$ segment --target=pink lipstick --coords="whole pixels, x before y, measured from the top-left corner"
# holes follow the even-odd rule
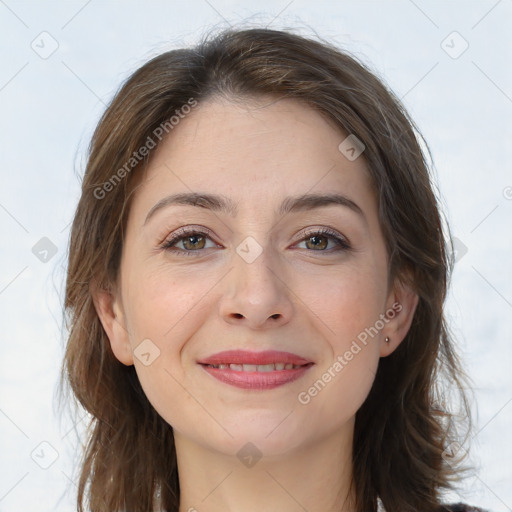
[[[314,363],[293,353],[278,351],[253,352],[240,350],[229,350],[212,355],[198,362],[210,375],[223,382],[243,389],[271,389],[293,381],[301,377]]]

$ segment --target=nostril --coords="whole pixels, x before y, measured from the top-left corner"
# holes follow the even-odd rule
[[[278,314],[275,314],[271,315],[271,318],[275,318],[273,319],[279,318],[280,315]]]

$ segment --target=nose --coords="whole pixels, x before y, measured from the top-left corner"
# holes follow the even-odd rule
[[[266,249],[250,264],[237,254],[233,254],[233,267],[226,277],[224,288],[220,301],[219,312],[221,316],[228,324],[241,325],[254,329],[262,329],[284,325],[290,321],[294,310],[294,305],[291,299],[293,293],[281,266],[271,256],[270,249]]]

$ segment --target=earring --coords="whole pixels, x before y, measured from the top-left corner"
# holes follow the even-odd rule
[[[388,337],[386,337],[385,340],[386,343],[389,343],[390,342],[390,338]]]

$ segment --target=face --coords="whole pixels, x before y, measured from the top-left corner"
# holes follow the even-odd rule
[[[409,326],[414,301],[401,287],[388,287],[387,254],[378,219],[377,204],[363,156],[349,160],[337,147],[347,137],[315,111],[293,100],[256,100],[243,104],[214,99],[202,103],[180,122],[157,149],[135,193],[129,215],[118,284],[112,296],[97,298],[97,307],[117,358],[125,364],[134,364],[145,393],[159,414],[173,427],[176,434],[215,451],[232,455],[249,441],[267,455],[286,453],[340,432],[351,432],[354,416],[370,391],[380,358],[389,354],[401,342]],[[194,202],[184,196],[192,194],[215,196]],[[225,351],[239,351],[228,355],[214,356]],[[180,202],[171,198],[181,193]]]

